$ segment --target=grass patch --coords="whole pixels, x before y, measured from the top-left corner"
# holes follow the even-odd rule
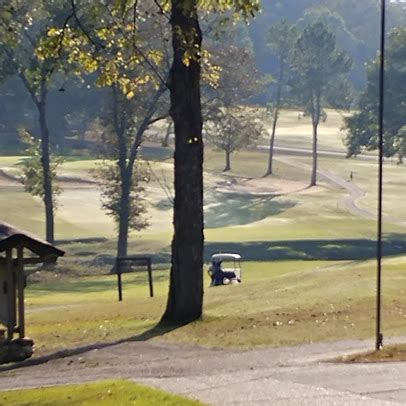
[[[348,356],[340,359],[340,360],[345,362],[360,363],[385,362],[401,362],[406,361],[406,344],[399,344],[393,345],[385,346],[382,350]]]
[[[205,302],[203,319],[163,335],[158,339],[176,342],[193,343],[204,346],[225,347],[231,346],[244,348],[266,345],[276,346],[330,340],[364,338],[373,336],[375,325],[375,261],[321,261],[290,260],[286,261],[243,262],[243,284],[209,288],[209,281],[205,273]],[[27,334],[33,338],[37,347],[37,355],[64,348],[125,338],[146,339],[145,332],[152,329],[159,320],[165,308],[168,283],[168,271],[155,272],[155,298],[149,298],[146,274],[124,274],[124,302],[117,302],[116,278],[111,275],[32,285],[27,287]],[[388,258],[384,263],[384,310],[385,330],[388,335],[405,336],[406,307],[404,301],[406,290],[406,277],[404,273],[406,257]]]
[[[76,405],[91,406],[104,405],[102,406],[128,405],[147,406],[154,405],[158,406],[164,404],[169,406],[196,405],[202,405],[202,403],[179,396],[169,394],[159,390],[150,388],[127,381],[104,381],[92,383],[75,385],[69,385],[23,390],[0,392],[0,404],[7,404],[17,406],[54,406],[52,405],[65,406]]]

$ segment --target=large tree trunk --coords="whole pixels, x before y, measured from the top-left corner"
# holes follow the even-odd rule
[[[312,170],[311,174],[310,187],[316,186],[317,182],[317,177],[318,155],[318,127],[320,120],[321,110],[320,101],[321,97],[320,92],[316,92],[316,94],[312,96],[312,109],[311,113],[312,119],[312,134],[313,138],[312,153]]]
[[[318,156],[317,149],[318,149],[317,145],[318,137],[317,135],[318,123],[313,121],[312,126],[313,143],[312,146],[312,170],[311,174],[310,187],[315,186],[316,186],[317,182],[317,166]]]
[[[127,165],[127,148],[124,130],[125,122],[126,118],[125,114],[125,110],[120,108],[120,93],[117,89],[116,85],[111,86],[112,96],[113,120],[114,131],[117,138],[118,154],[118,158],[117,162],[120,173],[120,201],[118,219],[117,251],[115,256],[120,257],[127,256],[130,207],[130,194],[132,178],[132,164]]]
[[[268,167],[265,176],[270,175],[273,173],[273,155],[275,138],[277,122],[278,119],[279,109],[275,108],[274,112],[274,116],[272,126],[272,133],[271,133],[269,150]]]
[[[171,120],[166,130],[166,133],[164,138],[162,142],[162,146],[165,147],[169,147],[169,140],[173,125],[173,123]]]
[[[225,151],[225,167],[223,171],[223,172],[230,171],[231,169],[231,155],[230,151],[226,150]]]
[[[203,300],[203,245],[204,241],[203,228],[203,156],[202,121],[200,95],[200,63],[198,59],[192,59],[188,65],[183,64],[184,50],[183,39],[193,37],[193,43],[188,44],[192,50],[197,51],[201,45],[201,32],[198,21],[196,0],[192,0],[185,6],[184,0],[173,0],[171,13],[172,39],[174,58],[170,74],[171,114],[174,123],[175,133],[175,151],[174,160],[175,172],[174,227],[169,292],[166,310],[162,318],[161,322],[166,324],[177,325],[185,324],[199,318],[202,314]]]
[[[272,170],[274,146],[276,130],[279,113],[281,103],[282,91],[282,83],[284,74],[284,65],[281,60],[279,68],[278,83],[276,98],[276,102],[273,114],[272,132],[271,134],[269,151],[268,166],[265,176],[272,174]]]
[[[124,174],[122,174],[121,185],[120,209],[119,216],[118,232],[117,247],[117,257],[122,257],[127,256],[128,246],[129,221],[130,211],[130,200],[131,180],[132,176],[128,172],[124,170]]]
[[[45,208],[46,230],[46,240],[52,244],[54,243],[54,213],[53,200],[52,179],[50,167],[50,157],[49,136],[49,132],[47,124],[46,109],[46,90],[42,89],[41,102],[38,104],[39,120],[41,135],[41,158],[43,173],[43,179],[44,197],[43,199]]]

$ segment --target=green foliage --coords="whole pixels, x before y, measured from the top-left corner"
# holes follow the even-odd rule
[[[401,163],[406,151],[406,71],[404,67],[406,58],[406,28],[399,28],[392,31],[389,36],[385,64],[385,90],[384,113],[384,156],[389,157],[397,155]],[[345,127],[347,131],[345,141],[349,156],[357,155],[364,150],[374,150],[378,148],[379,75],[379,57],[368,67],[368,84],[360,99],[358,112],[354,116],[346,118]]]
[[[101,196],[102,206],[108,215],[112,217],[117,225],[119,224],[121,212],[122,212],[121,204],[122,194],[122,179],[119,166],[115,163],[105,161],[99,164],[95,174],[100,183],[101,191]],[[129,229],[140,231],[148,226],[149,222],[146,216],[147,212],[147,207],[145,197],[145,185],[149,180],[149,174],[145,162],[137,161],[134,167],[134,173],[131,179],[131,185],[129,193]]]
[[[306,112],[312,116],[313,123],[317,124],[323,115],[323,98],[328,90],[350,70],[352,62],[351,58],[344,52],[339,50],[337,47],[334,34],[321,22],[316,22],[305,28],[302,34],[297,41],[294,51],[292,65],[294,72],[294,78],[291,83],[298,97],[302,102]]]
[[[289,57],[291,56],[292,49],[298,37],[298,30],[296,25],[290,23],[286,20],[281,20],[281,21],[271,26],[269,32],[267,45],[282,64],[286,65],[289,61]]]
[[[61,17],[65,12],[63,2],[56,0],[48,0],[44,1],[34,0],[29,2],[17,0],[10,0],[0,14],[0,36],[2,40],[0,47],[0,53],[8,62],[8,69],[13,68],[14,72],[20,76],[34,103],[38,104],[43,97],[42,93],[44,89],[49,87],[52,76],[61,66],[57,55],[43,55],[42,48],[43,40],[50,26],[59,26],[61,22]]]
[[[212,69],[209,73],[217,76],[215,81],[207,79],[205,74],[203,78],[210,86],[202,86],[203,90],[202,95],[204,112],[210,116],[210,110],[217,109],[220,107],[231,107],[240,105],[249,101],[249,99],[258,95],[266,84],[269,79],[260,74],[255,65],[254,57],[251,51],[245,47],[239,45],[235,35],[231,34],[223,38],[221,42],[213,41],[208,43],[209,50],[210,48]],[[203,64],[205,69],[207,64]],[[202,70],[205,73],[206,69]]]
[[[30,157],[22,161],[23,172],[23,176],[22,178],[25,190],[27,192],[34,196],[39,196],[42,200],[45,196],[43,180],[43,167],[41,157],[41,140],[34,137],[25,128],[20,128],[19,133],[21,141],[26,147],[25,153]],[[56,208],[56,200],[61,191],[61,190],[57,183],[55,182],[58,168],[62,165],[64,161],[63,157],[50,154],[50,174],[53,187],[53,194],[54,204]]]
[[[256,12],[260,11],[260,0],[198,0],[198,4],[201,9],[209,11],[222,12],[226,12],[233,9],[236,13],[241,14],[245,18],[254,17]],[[184,0],[185,4],[189,0]]]
[[[273,120],[278,119],[278,111],[287,100],[288,96],[286,93],[290,90],[288,85],[290,76],[291,75],[290,68],[294,47],[299,35],[296,25],[290,23],[286,20],[282,20],[270,27],[267,45],[271,50],[274,56],[278,61],[278,66],[275,67],[273,74],[274,79],[273,84],[275,88],[275,93],[270,103],[267,104]]]
[[[76,19],[72,18],[72,24],[68,24],[62,28],[52,27],[48,30],[47,35],[42,42],[41,53],[42,57],[55,57],[62,56],[70,71],[79,77],[86,75],[94,75],[96,86],[103,87],[116,86],[128,99],[132,99],[140,89],[147,85],[153,84],[157,89],[162,78],[160,70],[164,64],[164,59],[166,55],[166,43],[162,37],[166,37],[167,33],[166,21],[163,15],[157,14],[152,3],[136,4],[132,1],[116,1],[109,4],[102,4],[98,2],[83,2],[76,5]]]
[[[207,138],[216,148],[227,153],[233,153],[248,145],[253,144],[266,132],[261,120],[256,117],[254,112],[251,112],[245,108],[234,107],[226,109],[219,109],[215,112],[211,114],[209,119],[205,127]]]

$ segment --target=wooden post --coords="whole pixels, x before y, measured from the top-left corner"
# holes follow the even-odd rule
[[[121,301],[122,301],[122,281],[121,268],[121,264],[119,259],[117,257],[116,262],[116,269],[118,280],[118,300]]]
[[[152,297],[154,296],[153,287],[152,273],[151,260],[152,259],[148,258],[147,263],[148,275],[149,283],[150,297]]]
[[[15,307],[15,303],[13,291],[14,290],[13,275],[12,249],[7,249],[6,254],[6,261],[7,283],[7,290],[8,308],[7,339],[10,342],[13,338],[15,323],[15,313],[14,311]]]
[[[25,317],[24,294],[24,264],[23,260],[24,252],[24,248],[21,244],[17,248],[17,279],[18,301],[18,329],[20,338],[25,338]]]

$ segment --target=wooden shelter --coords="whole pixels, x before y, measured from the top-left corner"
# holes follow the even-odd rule
[[[0,223],[0,321],[7,329],[7,334],[6,341],[12,341],[14,333],[18,333],[20,339],[24,338],[25,334],[24,288],[25,284],[24,266],[27,264],[56,263],[57,258],[64,255],[64,251],[58,249],[49,243],[40,239],[25,231],[19,230],[8,224],[4,223]]]

